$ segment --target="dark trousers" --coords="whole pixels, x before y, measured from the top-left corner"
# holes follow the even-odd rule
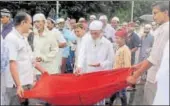
[[[112,106],[113,103],[116,98],[118,97],[122,100],[121,101],[122,106],[127,106],[127,101],[126,90],[124,88],[122,91],[118,92],[111,96],[113,97],[110,98],[110,102],[109,105]]]
[[[73,73],[74,65],[75,55],[74,50],[73,52],[70,48],[70,54],[67,60],[66,66],[67,72],[68,73]]]
[[[69,58],[66,58],[62,57],[62,61],[61,70],[62,75],[63,74],[67,72],[66,66],[67,60]]]

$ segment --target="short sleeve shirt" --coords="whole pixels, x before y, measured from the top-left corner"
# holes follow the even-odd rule
[[[6,40],[7,46],[9,50],[9,60],[12,60],[17,62],[17,70],[19,74],[19,78],[21,82],[21,85],[33,84],[33,60],[34,60],[32,51],[27,40],[27,38],[23,37],[14,27],[13,29],[7,36],[5,40]],[[7,87],[12,87],[14,83],[11,75],[9,74],[11,73],[8,73],[6,74],[8,79],[7,80]],[[27,78],[27,80],[24,79]]]

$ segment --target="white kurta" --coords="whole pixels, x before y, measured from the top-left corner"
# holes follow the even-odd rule
[[[157,90],[156,95],[154,100],[153,105],[169,105],[169,75],[170,77],[169,72],[169,40],[165,47],[163,56],[161,65],[159,71],[158,71],[156,76],[157,84]]]
[[[75,55],[75,66],[77,66],[78,55],[79,55],[81,47],[81,42],[82,44],[83,39],[88,39],[86,38],[90,36],[89,33],[86,33],[83,37],[79,38],[78,36],[77,38],[76,42],[77,41]]]
[[[40,36],[37,32],[35,35],[34,40],[34,53],[35,57],[40,57],[45,61],[40,62],[41,66],[48,70],[49,74],[55,74],[60,72],[57,69],[56,61],[56,57],[58,52],[58,43],[56,41],[57,38],[56,37],[52,31],[48,31],[46,28],[43,33],[44,34]],[[37,71],[36,74],[40,75],[40,72]]]
[[[83,73],[95,72],[96,71],[103,70],[112,69],[113,65],[114,55],[113,48],[111,42],[104,37],[103,36],[100,40],[94,41],[91,36],[90,36],[85,39],[84,38],[81,44],[81,48],[78,56],[77,68],[78,67],[83,69]],[[88,65],[92,64],[98,64],[96,63],[100,63],[100,67],[94,67]]]

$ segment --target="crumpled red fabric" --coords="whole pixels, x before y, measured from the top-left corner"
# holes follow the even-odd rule
[[[126,82],[126,78],[131,74],[132,70],[133,69],[127,68],[121,68],[123,69],[108,70],[84,74],[79,76],[75,76],[74,74],[67,74],[53,75],[49,75],[46,73],[41,76],[40,79],[31,90],[28,90],[24,92],[24,97],[27,98],[31,98],[43,100],[51,104],[56,105],[92,105],[97,103],[105,98],[109,97],[116,92],[117,92],[128,86]]]

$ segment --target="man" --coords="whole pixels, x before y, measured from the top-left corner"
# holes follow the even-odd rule
[[[141,37],[141,46],[139,52],[139,60],[138,58],[139,62],[140,62],[147,58],[148,58],[150,52],[154,41],[154,37],[152,36],[150,32],[151,28],[151,25],[150,24],[146,24],[144,27],[144,31],[142,36]],[[143,72],[143,74],[139,80],[139,85],[137,85],[137,89],[135,93],[136,100],[135,98],[136,105],[139,104],[137,105],[142,105],[143,101],[142,102],[143,98],[144,90],[144,85],[146,81],[147,73],[146,71],[144,74]]]
[[[129,83],[134,84],[135,84],[137,79],[141,76],[144,71],[148,70],[147,77],[147,79],[144,90],[144,104],[149,105],[150,105],[153,103],[153,99],[154,99],[157,88],[157,85],[155,79],[156,74],[160,66],[160,63],[162,59],[163,51],[164,48],[169,38],[169,2],[156,2],[152,7],[153,18],[156,23],[160,25],[154,33],[155,38],[151,52],[149,57],[143,61],[133,67],[137,70],[133,73],[133,75],[128,77],[127,80]]]
[[[7,70],[6,77],[7,77],[6,81],[7,91],[7,95],[9,102],[8,106],[9,105],[19,105],[23,104],[23,99],[22,101],[24,90],[32,89],[31,88],[34,81],[33,66],[42,73],[46,72],[46,70],[40,66],[37,62],[34,61],[32,52],[27,40],[24,34],[27,33],[32,26],[32,21],[31,16],[24,12],[20,12],[15,16],[14,20],[14,24],[15,28],[9,33],[5,39],[6,39],[7,46],[9,50],[10,69],[9,73]],[[30,105],[35,105],[36,103],[34,100],[30,99],[29,102]]]
[[[78,19],[80,20],[77,22],[82,23],[86,22],[86,19],[82,17]]]
[[[11,33],[11,31],[13,27],[13,23],[11,19],[11,15],[9,10],[5,9],[2,9],[1,12],[1,25],[2,23],[1,30],[1,34],[4,40],[5,38],[10,31]]]
[[[78,22],[83,24],[84,28],[85,26],[86,31],[88,31],[88,24],[85,18],[81,17],[81,19],[80,17]]]
[[[102,27],[103,25],[101,21],[96,20],[92,22],[89,27],[90,33],[90,37],[88,37],[82,41],[81,48],[78,57],[76,69],[75,74],[79,74],[86,73],[95,72],[101,70],[103,70],[112,69],[113,65],[114,55],[112,44],[104,37],[103,36],[102,31]],[[104,101],[102,101],[98,103],[101,105],[105,105]]]
[[[151,30],[151,25],[150,24],[146,24],[144,27],[144,32],[142,37],[141,38],[141,44],[139,56],[139,62],[140,62],[147,58],[149,55],[151,49],[154,41],[154,37],[152,36],[150,32]]]
[[[57,37],[54,32],[48,30],[45,25],[46,25],[46,19],[44,15],[45,14],[40,13],[33,15],[34,28],[35,26],[34,31],[34,53],[37,61],[40,62],[40,63],[43,67],[47,69],[49,74],[55,74],[59,73],[56,66],[57,66],[56,63],[56,59],[58,51],[58,43],[56,41]],[[42,74],[37,72],[36,75],[37,73],[37,79],[39,79],[39,76]]]
[[[120,22],[118,17],[113,17],[111,20],[111,23],[112,29],[113,27],[116,31],[118,29],[119,23]]]
[[[96,16],[94,15],[90,15],[90,19],[89,24],[89,26],[91,22],[95,20],[96,20]]]
[[[131,51],[131,56],[132,54],[131,59],[131,64],[133,65],[135,62],[135,54],[138,49],[140,45],[140,38],[139,37],[134,31],[135,24],[133,23],[129,23],[128,26],[128,30],[127,28],[128,32],[128,36],[126,40],[126,43],[128,47],[129,47]]]
[[[115,31],[109,23],[108,25],[108,20],[106,15],[101,15],[103,16],[100,16],[99,20],[103,23],[103,27],[104,37],[106,37],[109,41],[114,42],[115,36]]]
[[[70,27],[71,31],[74,30],[76,23],[76,19],[70,19]]]
[[[162,60],[159,70],[157,73],[156,77],[157,83],[157,90],[156,95],[154,100],[153,105],[169,105],[169,59],[168,61],[169,57],[169,40],[165,47]]]
[[[74,30],[76,23],[76,19],[71,19],[70,22],[70,31],[72,32],[73,36],[76,36]]]
[[[67,69],[68,67],[69,72],[73,72],[73,69],[75,61],[75,51],[76,45],[75,44],[76,40],[72,42],[70,42],[70,54],[68,58],[67,65]],[[75,33],[76,19],[71,19],[70,21],[70,25],[71,29],[70,29],[74,37],[75,36],[76,37]]]
[[[48,30],[53,31],[55,34],[57,38],[56,40],[57,40],[59,47],[60,48],[64,48],[66,45],[66,40],[65,40],[63,35],[62,34],[59,30],[55,28],[55,22],[52,18],[48,17],[47,20],[47,26]]]
[[[5,83],[6,85],[5,80],[6,80],[5,76],[5,72],[8,71],[9,71],[9,51],[3,38],[2,37],[1,35],[1,69],[0,73],[1,77],[1,101],[0,105],[7,105],[7,101],[8,103],[6,96],[6,86]]]
[[[131,67],[131,54],[130,50],[127,46],[125,40],[127,35],[127,31],[126,33],[125,29],[119,29],[118,32],[117,30],[115,34],[116,38],[116,42],[118,46],[118,48],[116,52],[115,61],[113,68],[115,69],[120,68]],[[116,93],[111,97],[109,105],[113,106],[112,105],[114,101],[117,97],[118,96],[121,100],[122,106],[127,106],[127,102],[126,89],[124,89],[121,91]]]
[[[128,23],[127,22],[123,22],[122,24],[122,28],[127,28],[128,27]]]
[[[47,28],[54,33],[57,39],[56,40],[58,44],[59,48],[64,48],[65,47],[67,46],[66,41],[64,37],[61,32],[57,29],[56,30],[55,23],[56,23],[55,20],[49,17],[48,19],[47,17]],[[59,51],[56,58],[57,62],[56,61],[57,70],[60,71],[61,71],[61,64],[62,56],[61,49],[60,49],[59,50]]]
[[[67,29],[71,29],[70,23],[70,19],[71,20],[68,16],[65,22],[65,26]]]
[[[158,27],[159,26],[155,23],[157,22],[152,22],[151,24],[152,26],[151,32],[152,36],[154,32]]]
[[[75,33],[77,37],[76,51],[75,54],[75,66],[77,66],[77,60],[81,47],[82,40],[86,37],[84,36],[89,36],[85,34],[87,33],[86,32],[84,27],[83,24],[79,23],[77,23],[74,30],[75,30]]]
[[[67,60],[70,54],[70,45],[68,45],[70,41],[71,42],[72,42],[76,40],[76,38],[71,32],[71,31],[66,28],[65,27],[65,20],[62,18],[58,19],[58,23],[57,21],[59,29],[59,30],[63,35],[67,43],[67,46],[63,48],[62,53],[62,60],[61,73],[66,73],[67,72],[66,67]]]
[[[134,32],[135,23],[131,22],[128,24],[127,31],[128,31],[128,35],[126,39],[126,44],[129,48],[131,51],[131,64],[132,66],[135,62],[135,56],[136,52],[138,49],[140,45],[140,39],[138,35]],[[131,105],[133,101],[135,94],[135,85],[131,85],[133,86],[127,89],[132,91],[130,93],[129,105]]]

